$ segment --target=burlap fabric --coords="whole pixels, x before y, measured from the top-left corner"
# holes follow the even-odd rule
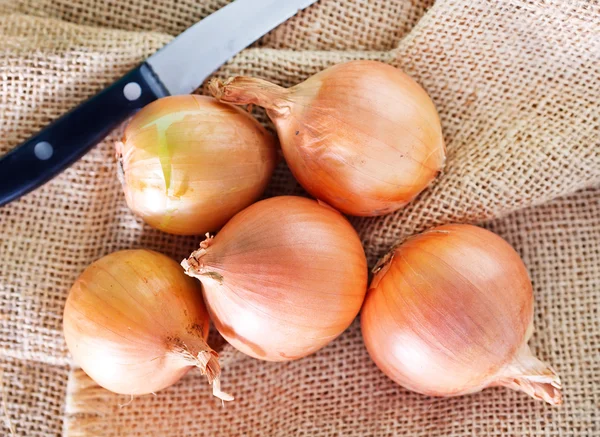
[[[534,283],[536,332],[530,344],[539,357],[553,364],[564,381],[565,406],[553,408],[506,389],[492,389],[470,396],[448,399],[424,397],[399,388],[376,369],[363,347],[357,322],[327,348],[298,362],[273,364],[253,360],[225,348],[223,387],[237,398],[223,409],[196,371],[176,385],[153,396],[131,398],[109,394],[72,366],[61,332],[62,307],[71,284],[84,267],[102,255],[123,248],[148,247],[180,259],[197,246],[198,238],[173,237],[148,228],[128,210],[116,178],[113,147],[118,131],[56,179],[0,211],[0,335],[3,435],[127,436],[234,435],[373,435],[472,436],[477,435],[600,436],[600,113],[600,4],[596,1],[511,1],[321,0],[225,64],[217,75],[251,74],[289,86],[334,63],[361,58],[379,59],[403,68],[428,90],[440,112],[448,151],[447,168],[434,185],[402,211],[384,218],[352,220],[361,235],[371,265],[393,244],[432,225],[450,222],[479,222],[506,238],[522,254]],[[198,19],[226,4],[227,0],[0,0],[0,153],[4,153],[69,108],[109,83]],[[278,169],[267,194],[302,193],[283,164]]]

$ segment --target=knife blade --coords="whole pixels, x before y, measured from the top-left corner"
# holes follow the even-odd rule
[[[233,56],[263,35],[317,0],[235,0],[189,28],[138,66],[109,86],[55,121],[45,128],[0,158],[0,207],[18,198],[44,184],[76,161],[122,122],[138,110],[155,100],[164,96],[191,93],[212,73]]]
[[[186,30],[172,42],[146,60],[171,95],[191,93],[211,74],[226,61],[270,30],[317,0],[237,0],[222,8]],[[185,59],[189,59],[191,54],[194,58],[187,61],[183,68],[172,69],[173,63]],[[200,42],[213,40],[210,44],[198,44]],[[235,29],[241,29],[244,33],[236,33]]]

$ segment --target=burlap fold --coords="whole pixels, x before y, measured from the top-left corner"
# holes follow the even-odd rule
[[[531,346],[541,358],[554,364],[564,381],[566,404],[554,409],[502,388],[462,398],[437,399],[420,396],[397,387],[377,370],[365,353],[357,322],[335,342],[312,357],[286,364],[268,364],[226,351],[223,385],[238,398],[223,409],[212,397],[204,379],[195,373],[156,396],[129,398],[115,396],[95,386],[80,370],[73,369],[61,333],[62,310],[70,285],[87,264],[105,254],[123,248],[148,247],[180,259],[198,245],[199,237],[173,237],[148,228],[127,209],[115,173],[113,142],[121,134],[117,131],[62,174],[38,190],[0,210],[0,350],[7,403],[6,414],[18,435],[60,435],[100,435],[412,435],[600,435],[598,408],[600,404],[600,318],[596,315],[600,296],[600,188],[600,165],[600,3],[593,1],[427,1],[322,0],[267,35],[222,67],[216,75],[250,74],[289,86],[332,64],[353,59],[378,59],[404,69],[428,90],[440,113],[448,152],[447,166],[439,179],[404,210],[382,218],[351,219],[360,234],[371,265],[394,244],[413,233],[437,224],[452,222],[481,222],[507,239],[523,255],[536,289],[536,331]],[[226,4],[226,0],[133,0],[126,2],[115,0],[6,0],[0,4],[0,154],[7,151],[65,111],[114,80],[195,21]],[[284,164],[280,164],[266,195],[303,193]],[[263,112],[255,114],[267,123]]]

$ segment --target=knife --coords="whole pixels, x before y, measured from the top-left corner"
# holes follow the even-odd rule
[[[0,158],[0,206],[12,201],[44,184],[76,161],[123,121],[146,105],[159,98],[170,95],[189,94],[201,85],[206,78],[233,56],[263,35],[317,0],[235,0],[186,30],[167,45],[105,89],[78,106]]]

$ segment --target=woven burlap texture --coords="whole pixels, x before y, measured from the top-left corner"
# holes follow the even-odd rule
[[[222,409],[198,373],[192,373],[175,386],[154,396],[130,398],[114,396],[98,387],[73,366],[62,338],[61,319],[64,300],[74,279],[94,259],[118,249],[141,247],[156,249],[179,260],[197,246],[199,238],[173,237],[148,228],[127,209],[116,177],[113,147],[118,131],[55,180],[0,210],[0,347],[5,413],[17,435],[213,435],[553,435],[599,435],[600,363],[600,189],[588,188],[600,184],[600,4],[586,1],[435,1],[320,0],[226,64],[217,75],[250,74],[289,86],[330,65],[352,59],[379,59],[404,69],[428,90],[440,113],[449,152],[445,173],[415,201],[398,213],[377,219],[352,219],[361,236],[371,265],[391,246],[411,234],[436,224],[451,222],[483,223],[504,237],[522,254],[535,285],[537,329],[531,344],[538,356],[554,365],[564,379],[566,404],[554,409],[502,388],[460,398],[438,400],[401,390],[377,370],[366,354],[356,321],[336,342],[309,358],[286,364],[268,364],[225,350],[223,385],[238,398]],[[4,153],[80,101],[114,80],[189,25],[228,2],[223,0],[129,0],[0,0],[0,153]],[[267,194],[303,193],[282,163],[277,170]]]

